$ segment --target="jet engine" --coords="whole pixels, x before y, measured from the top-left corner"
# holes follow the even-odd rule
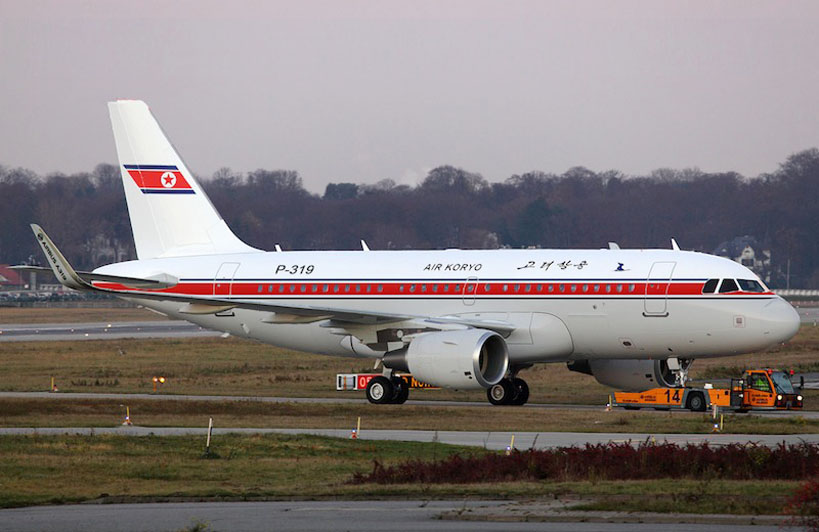
[[[480,329],[464,329],[420,334],[411,340],[408,347],[388,353],[383,357],[383,362],[386,367],[396,370],[411,372],[415,378],[430,385],[463,390],[488,388],[503,380],[508,368],[509,358],[506,342],[500,335],[491,331]]]
[[[624,391],[642,391],[650,388],[679,386],[689,365],[690,360],[668,359],[604,359],[582,360],[567,363],[568,369],[594,376],[596,380],[602,384]],[[683,373],[683,377],[679,377],[681,371]]]

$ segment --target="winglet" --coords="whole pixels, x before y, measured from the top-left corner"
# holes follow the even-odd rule
[[[66,287],[79,290],[92,288],[82,280],[48,236],[38,224],[30,224],[40,246],[45,254],[53,272],[57,279]]]

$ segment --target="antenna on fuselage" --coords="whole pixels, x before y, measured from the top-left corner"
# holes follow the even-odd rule
[[[280,245],[279,244],[275,244],[275,251],[278,252],[282,252],[282,249]]]
[[[619,250],[621,249],[619,245],[615,242],[608,242],[608,249],[611,250]]]
[[[674,238],[671,238],[671,240],[672,250],[676,251],[680,251],[680,247],[679,246]]]
[[[370,249],[366,243],[362,238],[360,241],[362,248],[363,251],[370,251]]]

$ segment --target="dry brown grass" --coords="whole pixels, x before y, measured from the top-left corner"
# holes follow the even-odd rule
[[[103,340],[67,342],[16,342],[0,343],[0,391],[44,391],[49,389],[50,378],[54,376],[61,391],[134,393],[152,391],[152,376],[163,375],[169,379],[160,392],[167,394],[253,395],[296,397],[361,397],[361,392],[335,392],[335,374],[341,373],[372,372],[371,361],[313,355],[234,338],[192,338],[186,339]],[[713,378],[713,374],[739,375],[743,369],[755,367],[784,367],[819,368],[819,327],[803,326],[798,335],[786,345],[758,354],[727,358],[698,359],[692,367],[692,378]],[[521,373],[530,385],[531,393],[530,402],[540,403],[605,404],[612,390],[599,384],[590,376],[568,371],[564,363],[538,365]],[[483,391],[457,392],[446,390],[412,390],[413,399],[487,401]],[[806,408],[819,408],[819,391],[806,391]],[[66,310],[97,311],[101,309],[59,309]]]

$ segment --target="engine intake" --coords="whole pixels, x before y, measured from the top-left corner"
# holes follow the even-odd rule
[[[656,387],[673,387],[678,385],[678,380],[673,369],[669,366],[669,361],[664,359],[595,359],[591,360],[580,360],[567,363],[569,370],[592,375],[600,383],[624,391],[642,391]],[[672,359],[672,366],[686,370],[691,361]]]
[[[460,389],[473,389],[488,388],[503,380],[508,368],[509,358],[506,342],[500,335],[491,331],[480,329],[459,330],[424,333],[414,338],[406,348],[385,354],[382,361],[387,368],[411,372],[418,379],[433,386]]]

